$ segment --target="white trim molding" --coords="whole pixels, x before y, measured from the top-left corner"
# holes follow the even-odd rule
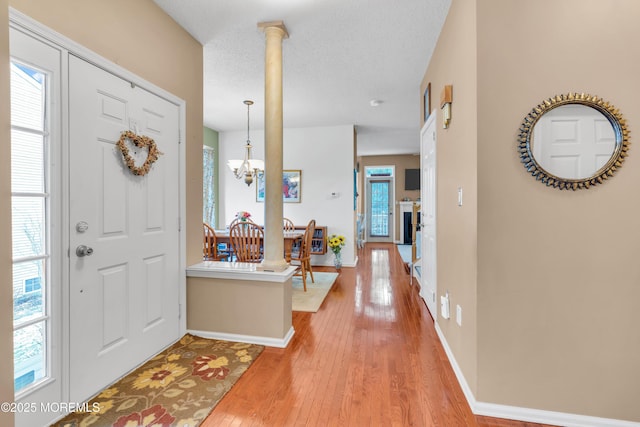
[[[515,420],[568,427],[640,427],[640,423],[628,421],[565,413],[510,406],[477,401],[470,388],[450,348],[444,335],[436,321],[435,326],[436,331],[460,385],[473,413],[477,415]]]
[[[262,345],[270,347],[286,348],[294,335],[295,331],[293,325],[282,339],[278,339],[270,337],[255,336],[217,332],[193,330],[188,330],[188,333],[205,338],[216,339],[235,342],[239,342]]]

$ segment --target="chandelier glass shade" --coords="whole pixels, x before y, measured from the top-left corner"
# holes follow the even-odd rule
[[[250,107],[254,102],[246,99],[244,103],[247,107],[247,139],[245,149],[244,159],[240,160],[228,160],[227,164],[237,179],[243,179],[247,186],[250,186],[255,177],[263,173],[264,169],[264,161],[262,160],[251,158],[251,151],[252,147],[249,134],[250,129],[249,124],[249,111]]]

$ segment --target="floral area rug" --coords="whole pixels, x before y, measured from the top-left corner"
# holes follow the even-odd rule
[[[201,338],[187,334],[176,343],[97,395],[82,407],[87,412],[74,412],[52,425],[56,427],[112,426],[117,427],[138,427],[142,426],[167,427],[171,426],[190,427],[199,425],[263,350],[264,346]]]

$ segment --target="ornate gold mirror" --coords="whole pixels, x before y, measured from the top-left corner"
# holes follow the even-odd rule
[[[569,93],[550,98],[533,108],[523,121],[519,131],[518,147],[522,163],[527,171],[544,184],[555,188],[576,190],[596,185],[611,177],[622,164],[629,148],[629,132],[621,113],[611,105],[600,98],[586,94]]]

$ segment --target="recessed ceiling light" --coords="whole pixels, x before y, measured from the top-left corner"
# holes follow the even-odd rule
[[[379,105],[384,102],[382,100],[372,99],[370,102],[370,106],[375,107],[379,106]]]

